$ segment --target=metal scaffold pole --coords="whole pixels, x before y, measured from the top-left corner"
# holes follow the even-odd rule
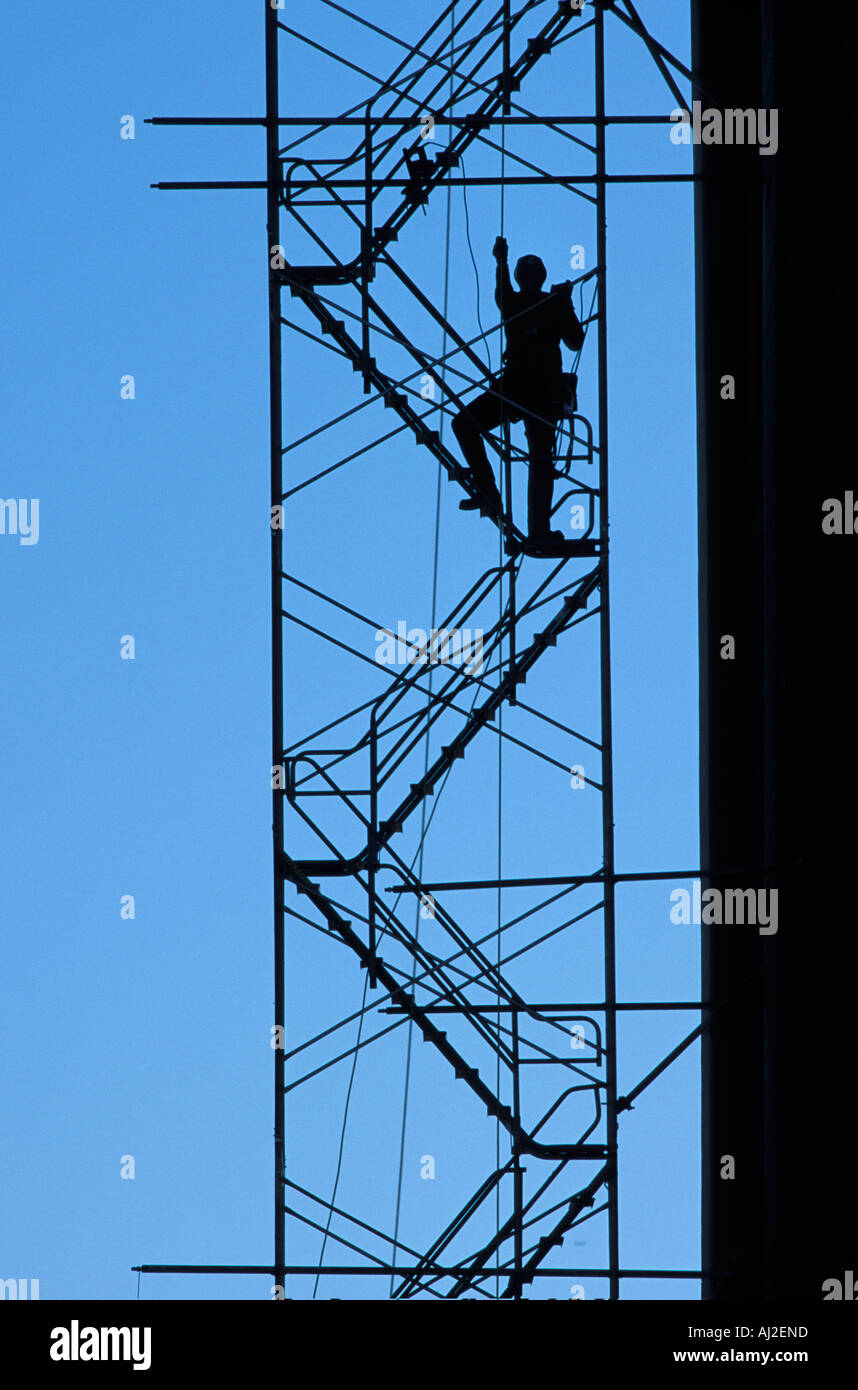
[[[619,1299],[618,1154],[617,1115],[617,1031],[616,1006],[614,830],[610,596],[607,299],[607,193],[604,6],[600,0],[595,9],[595,125],[597,188],[598,394],[600,529],[600,669],[604,899],[604,969],[606,1012],[606,1116],[609,1158],[609,1237],[610,1298]]]
[[[282,586],[283,556],[282,497],[282,337],[280,321],[281,286],[275,268],[280,241],[281,169],[279,155],[279,79],[277,10],[269,4],[265,11],[267,237],[269,330],[271,593],[272,769],[281,766],[284,737]],[[274,910],[274,1281],[285,1292],[285,1212],[284,1208],[286,1160],[285,1107],[285,917],[284,885],[279,866],[284,849],[283,789],[272,772],[272,814]]]

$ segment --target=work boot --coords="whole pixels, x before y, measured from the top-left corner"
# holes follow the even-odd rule
[[[529,545],[541,547],[551,545],[555,545],[566,542],[567,538],[563,532],[546,528],[529,534],[527,540]]]
[[[466,497],[459,502],[460,511],[485,510],[494,516],[500,516],[502,511],[502,498],[494,485],[491,489],[472,497]]]

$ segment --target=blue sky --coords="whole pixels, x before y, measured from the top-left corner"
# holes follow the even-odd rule
[[[263,4],[121,7],[93,1],[64,26],[20,4],[3,7],[7,186],[16,192],[2,227],[11,349],[4,374],[6,431],[0,497],[40,499],[38,544],[0,535],[5,597],[4,726],[4,1148],[2,1185],[3,1277],[39,1278],[42,1298],[136,1298],[135,1263],[254,1263],[271,1259],[271,943],[267,326],[264,193],[153,191],[156,180],[263,178],[262,130],[154,128],[145,116],[259,114],[264,106]],[[670,869],[697,863],[697,599],[692,206],[689,185],[614,185],[609,194],[609,300],[616,861],[620,872]],[[286,515],[286,568],[385,625],[430,625],[437,479],[434,462],[404,434],[293,498]],[[698,1054],[693,1047],[623,1118],[621,1158],[621,1256],[626,1267],[696,1267],[698,1255]],[[400,1236],[418,1249],[430,1242],[493,1162],[495,1133],[428,1049],[413,1045]],[[598,799],[577,803],[566,778],[509,747],[503,754],[503,870],[510,874],[587,873],[598,866]],[[406,1047],[403,1028],[362,1053],[355,1075],[337,1204],[393,1229]],[[618,888],[619,998],[693,999],[699,990],[697,934],[668,922],[668,884]],[[491,738],[459,764],[426,841],[425,878],[492,877],[497,833],[497,739]],[[287,743],[380,690],[381,673],[292,626],[287,631]],[[360,1006],[363,980],[355,959],[295,921],[288,928],[288,1044]],[[538,251],[553,282],[566,278],[572,244],[596,261],[592,206],[565,191],[507,188],[502,221],[513,255]],[[289,1098],[289,1176],[330,1199],[348,1077],[343,1063]],[[295,331],[285,332],[285,437],[291,441],[362,400],[357,376]],[[597,712],[596,624],[565,637],[526,687],[528,700],[592,734]],[[341,111],[369,95],[369,81],[284,35],[281,46],[283,114]],[[439,525],[438,614],[498,557],[495,530],[457,511],[455,488],[443,482]],[[640,42],[615,22],[608,24],[608,111],[667,114],[675,104]],[[584,113],[592,110],[591,41],[581,36],[543,61],[517,98],[534,111]],[[284,21],[378,73],[391,70],[397,49],[314,0],[286,7]],[[556,980],[560,998],[598,998],[598,939],[587,927],[516,979],[537,991]],[[403,267],[441,304],[447,205],[441,192],[393,248]],[[286,457],[291,486],[398,423],[377,404]],[[651,1023],[634,1014],[620,1024],[620,1090],[631,1088],[693,1025],[692,1015]],[[657,126],[609,132],[611,172],[686,172],[690,154]],[[450,318],[468,339],[479,333],[476,288],[460,188],[450,196]],[[494,326],[492,242],[502,228],[499,191],[472,188],[467,203],[484,327]],[[268,1298],[270,1279],[143,1277],[143,1298]],[[645,0],[640,13],[669,49],[688,56],[688,9],[672,0]],[[565,141],[516,132],[508,147],[551,168],[590,172]],[[437,354],[441,337],[382,273],[373,288],[388,311]],[[361,13],[413,41],[418,23],[391,0],[376,0]],[[325,1281],[319,1296],[386,1297],[386,1280]],[[586,1245],[564,1247],[563,1263],[601,1264],[604,1230],[596,1217]],[[450,901],[476,935],[491,929],[497,902]],[[581,409],[595,418],[595,333],[581,358]],[[688,1285],[626,1281],[623,1297],[694,1297]],[[314,1262],[319,1236],[293,1224],[289,1259]],[[351,234],[341,215],[318,212],[318,225],[345,254]],[[474,146],[467,173],[497,174],[501,155]],[[318,259],[285,215],[287,256]],[[353,131],[315,147],[332,158],[357,143]],[[284,316],[314,329],[298,302],[283,295]],[[316,622],[323,608],[299,594],[294,611]],[[394,372],[401,358],[377,339],[379,363]],[[311,839],[293,827],[295,853],[318,853]],[[437,1158],[434,1182],[419,1179],[422,1155]],[[543,4],[521,30],[529,36],[552,10]],[[122,636],[135,637],[135,660],[120,659]],[[122,895],[135,896],[135,919],[120,917]],[[119,138],[124,115],[135,117],[135,139]],[[134,1181],[119,1176],[123,1155],[135,1158]],[[552,752],[586,763],[562,738]],[[134,400],[119,395],[124,375],[134,375]],[[417,845],[413,831],[398,848],[409,861]],[[353,823],[333,819],[350,849]],[[355,643],[356,627],[329,629]]]

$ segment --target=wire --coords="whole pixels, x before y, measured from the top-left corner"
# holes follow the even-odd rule
[[[461,162],[463,178],[463,198],[465,219],[466,237],[475,276],[476,290],[476,311],[478,324],[480,331],[480,337],[477,341],[481,340],[485,341],[489,360],[490,373],[493,373],[492,354],[491,344],[488,340],[481,316],[480,281],[479,273],[471,239],[467,191],[467,176],[463,156]]]
[[[341,1172],[349,1108],[355,1077],[358,1058],[358,1050],[365,1017],[365,1010],[369,979],[367,974],[364,979],[363,994],[356,1042],[346,1096],[338,1152],[337,1164],[330,1205],[324,1233],[312,1295],[312,1300],[316,1298],[321,1271]]]
[[[406,1059],[393,1242],[391,1265],[395,1267],[401,1212],[402,1185],[404,1169],[406,1132],[414,1029],[413,1019],[409,1019],[407,1034]],[[442,466],[439,458],[437,463],[433,569],[431,610],[431,629],[436,627],[438,586]],[[448,321],[451,237],[451,186],[447,186],[443,311],[444,323],[441,360],[446,360],[448,338],[446,326]],[[422,883],[425,840],[428,828],[426,821],[426,801],[424,797],[421,807],[421,824],[419,845],[418,878]],[[418,896],[415,902],[415,942],[419,944],[422,898]],[[430,725],[427,719],[424,749],[424,777],[428,771],[430,746]],[[432,705],[434,669],[430,666],[428,675],[427,712]],[[450,45],[452,50],[456,31],[455,0],[451,7]],[[417,972],[417,957],[414,953],[411,978],[411,989],[414,994]],[[443,444],[445,416],[441,405],[439,437]],[[395,1275],[391,1272],[389,1290],[389,1298],[393,1295]],[[452,103],[453,76],[450,71],[450,99]]]

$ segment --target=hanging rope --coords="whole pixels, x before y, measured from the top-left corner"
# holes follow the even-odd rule
[[[395,1267],[400,1222],[406,1134],[414,1028],[413,1020],[409,1019],[407,1031],[406,1059],[392,1256],[391,1263]],[[448,343],[447,325],[448,317],[450,272],[452,189],[447,183],[443,306],[444,327],[442,337],[441,361],[446,362]],[[439,459],[437,464],[431,613],[431,630],[436,628],[439,561],[442,467]],[[418,864],[418,882],[423,882],[424,847],[427,830],[426,819],[426,799],[421,804],[421,825]],[[451,25],[450,102],[453,95],[453,54],[456,24],[455,19],[455,2],[451,7]],[[424,745],[424,778],[428,771],[430,750],[430,728],[428,717]],[[415,940],[419,943],[422,899],[418,894],[415,905]],[[434,670],[430,663],[428,671],[427,715],[432,702]],[[445,417],[443,407],[440,402],[439,438],[443,444]],[[412,995],[414,991],[417,972],[417,959],[414,955],[411,978]],[[391,1272],[389,1293],[392,1297],[395,1277]],[[477,313],[479,322],[479,281],[477,281]],[[465,207],[467,227],[467,201]],[[468,241],[470,246],[470,234],[468,228]]]
[[[481,317],[480,276],[471,238],[469,212],[467,192],[467,175],[463,156],[460,161],[462,169],[463,181],[463,200],[465,220],[466,238],[474,271],[476,290],[476,312],[477,320],[480,331],[480,340],[485,341],[489,362],[490,373],[493,370],[491,341],[487,338]]]
[[[363,1026],[366,1015],[366,1002],[369,981],[367,972],[364,979],[363,991],[357,1036],[344,1106],[335,1176],[312,1295],[312,1299],[315,1300],[318,1288],[320,1275],[332,1219],[341,1172],[350,1103],[355,1077]]]

